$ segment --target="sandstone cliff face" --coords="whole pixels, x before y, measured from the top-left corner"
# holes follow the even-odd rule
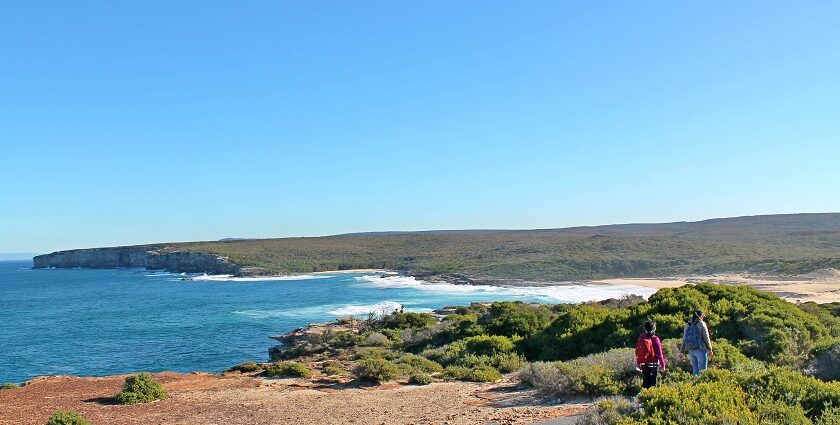
[[[213,254],[175,251],[170,252],[164,251],[161,247],[148,246],[144,247],[125,247],[82,249],[56,252],[34,257],[34,268],[100,268],[141,267],[149,269],[176,272],[219,274],[232,274],[236,275],[240,273],[240,267],[227,259]]]

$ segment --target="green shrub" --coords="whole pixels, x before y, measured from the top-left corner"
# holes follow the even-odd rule
[[[385,335],[379,332],[372,332],[367,334],[364,341],[364,346],[381,347],[386,347],[391,345],[391,340]]]
[[[812,425],[812,421],[807,418],[803,409],[799,404],[790,404],[776,400],[761,400],[755,404],[752,408],[756,415],[759,424],[796,425]]]
[[[612,348],[633,346],[645,319],[651,317],[657,322],[657,333],[663,338],[681,338],[685,321],[695,308],[700,308],[707,312],[709,326],[716,339],[725,338],[746,355],[780,365],[799,366],[813,349],[826,345],[831,339],[831,330],[815,316],[776,296],[748,287],[704,283],[676,288],[660,289],[647,302],[622,308],[609,308],[599,305],[584,305],[561,307],[557,309],[558,317],[548,327],[529,338],[522,344],[529,359],[554,360],[567,360]]]
[[[339,331],[335,332],[330,332],[323,334],[321,344],[327,346],[334,348],[346,348],[358,346],[364,344],[364,337],[356,332],[346,331]]]
[[[681,382],[668,383],[642,391],[639,398],[644,411],[631,423],[660,424],[676,422],[682,424],[727,423],[750,424],[786,424],[837,423],[840,416],[836,406],[840,406],[840,384],[823,382],[795,371],[776,367],[769,367],[764,369],[748,370],[735,372],[719,369],[710,369],[698,378]]]
[[[834,406],[832,407],[827,407],[819,417],[815,421],[815,425],[840,425],[840,406]]]
[[[466,338],[464,340],[466,351],[473,354],[491,356],[498,354],[507,353],[513,351],[514,347],[514,344],[508,337],[495,335],[493,336],[481,335]]]
[[[466,347],[466,343],[463,339],[459,341],[456,341],[441,347],[424,350],[421,354],[423,356],[433,360],[443,365],[449,365],[454,364],[467,353]]]
[[[238,365],[232,367],[227,371],[237,371],[243,373],[249,373],[256,372],[262,370],[262,366],[255,362],[251,361],[246,361]]]
[[[467,367],[454,365],[449,366],[445,367],[441,375],[442,378],[448,380],[464,380],[471,371],[472,369]]]
[[[541,305],[531,305],[520,302],[495,302],[490,307],[487,313],[482,319],[482,324],[491,334],[512,337],[514,336],[529,337],[546,328],[550,324],[552,317],[551,311],[547,306]]]
[[[406,365],[413,371],[429,373],[441,372],[444,368],[438,363],[422,356],[411,354],[404,354],[397,361],[397,363]]]
[[[82,416],[74,412],[70,411],[58,411],[50,417],[46,423],[46,425],[89,425],[92,423],[86,419]]]
[[[509,373],[517,371],[526,363],[523,357],[514,353],[497,354],[491,358],[491,364],[503,373]]]
[[[263,372],[263,376],[272,377],[308,377],[313,374],[312,370],[303,364],[289,361],[284,361],[282,362],[272,363],[266,366]]]
[[[340,376],[349,374],[349,372],[342,368],[337,366],[327,366],[323,368],[323,373],[328,376]]]
[[[327,360],[321,364],[322,370],[324,374],[328,376],[345,375],[349,374],[349,372],[342,368],[340,363],[336,361],[332,360]]]
[[[392,363],[387,360],[380,358],[365,358],[357,362],[354,372],[358,379],[367,381],[382,382],[394,379],[398,374],[398,368]]]
[[[479,366],[469,370],[469,371],[462,379],[469,381],[476,382],[493,382],[503,378],[500,372],[491,366]]]
[[[410,376],[408,380],[409,384],[418,385],[426,385],[430,384],[434,381],[429,374],[423,373],[415,373]]]
[[[640,379],[635,367],[633,349],[618,349],[604,353],[596,354],[566,362],[558,362],[550,363],[538,362],[529,364],[520,371],[518,378],[522,383],[534,387],[540,394],[555,396],[577,396],[581,395],[592,396],[615,395],[634,392],[639,388]]]
[[[167,398],[167,392],[160,384],[154,381],[152,375],[145,373],[134,375],[126,378],[123,390],[114,399],[121,404],[135,404],[151,402],[157,400],[162,400]]]
[[[626,397],[614,396],[601,399],[596,403],[595,408],[588,411],[576,422],[576,425],[607,425],[618,424],[625,420],[626,424],[630,419],[637,414],[638,406]]]
[[[15,383],[6,383],[1,385],[0,386],[0,390],[14,389],[19,387],[19,385]]]
[[[713,382],[702,382],[698,383],[689,383],[673,386],[659,386],[647,389],[641,392],[639,400],[643,407],[643,423],[698,425],[731,423],[732,424],[758,424],[756,415],[749,408],[747,394],[740,388]]]
[[[375,329],[381,328],[398,329],[421,329],[429,327],[437,323],[437,319],[432,315],[428,313],[402,312],[394,312],[383,316],[379,320],[374,320],[371,327]]]

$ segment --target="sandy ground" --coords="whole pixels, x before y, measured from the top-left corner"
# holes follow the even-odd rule
[[[794,303],[811,301],[819,303],[840,302],[840,272],[833,269],[828,269],[793,277],[763,276],[753,276],[745,274],[724,274],[704,276],[691,276],[667,278],[640,278],[610,279],[587,282],[593,284],[624,285],[634,285],[658,289],[677,287],[687,284],[702,282],[712,282],[736,285],[747,285],[763,291],[774,293],[787,300]]]
[[[410,424],[530,424],[548,419],[578,414],[590,406],[586,404],[547,405],[528,391],[518,390],[509,382],[493,384],[456,383],[437,383],[426,386],[411,386],[391,383],[376,387],[337,387],[331,383],[290,379],[267,380],[236,374],[221,376],[204,373],[183,374],[161,373],[154,378],[163,384],[170,395],[168,399],[147,404],[127,406],[113,404],[110,398],[120,391],[125,375],[99,378],[57,377],[39,378],[20,388],[0,391],[0,424],[7,425],[43,424],[51,414],[58,410],[73,410],[97,424]]]

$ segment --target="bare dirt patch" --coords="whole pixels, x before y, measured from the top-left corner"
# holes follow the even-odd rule
[[[183,374],[161,373],[154,376],[170,393],[169,399],[147,404],[127,406],[113,404],[110,400],[122,387],[125,375],[98,378],[56,377],[39,378],[18,389],[0,391],[0,424],[43,424],[52,413],[58,410],[70,410],[78,412],[96,424],[200,424],[204,423],[251,424],[527,424],[546,419],[577,414],[587,405],[550,405],[507,382],[498,384],[454,383],[437,383],[426,386],[410,386],[393,383],[376,387],[338,388],[304,380],[266,380],[238,374],[219,376],[203,373]]]

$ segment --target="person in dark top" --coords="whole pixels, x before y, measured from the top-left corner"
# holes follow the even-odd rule
[[[656,327],[655,321],[649,320],[643,324],[644,333],[643,331],[637,339],[636,348],[636,360],[637,366],[642,372],[643,381],[642,388],[648,388],[657,385],[658,372],[666,370],[667,364],[662,351],[661,339],[655,335]]]

